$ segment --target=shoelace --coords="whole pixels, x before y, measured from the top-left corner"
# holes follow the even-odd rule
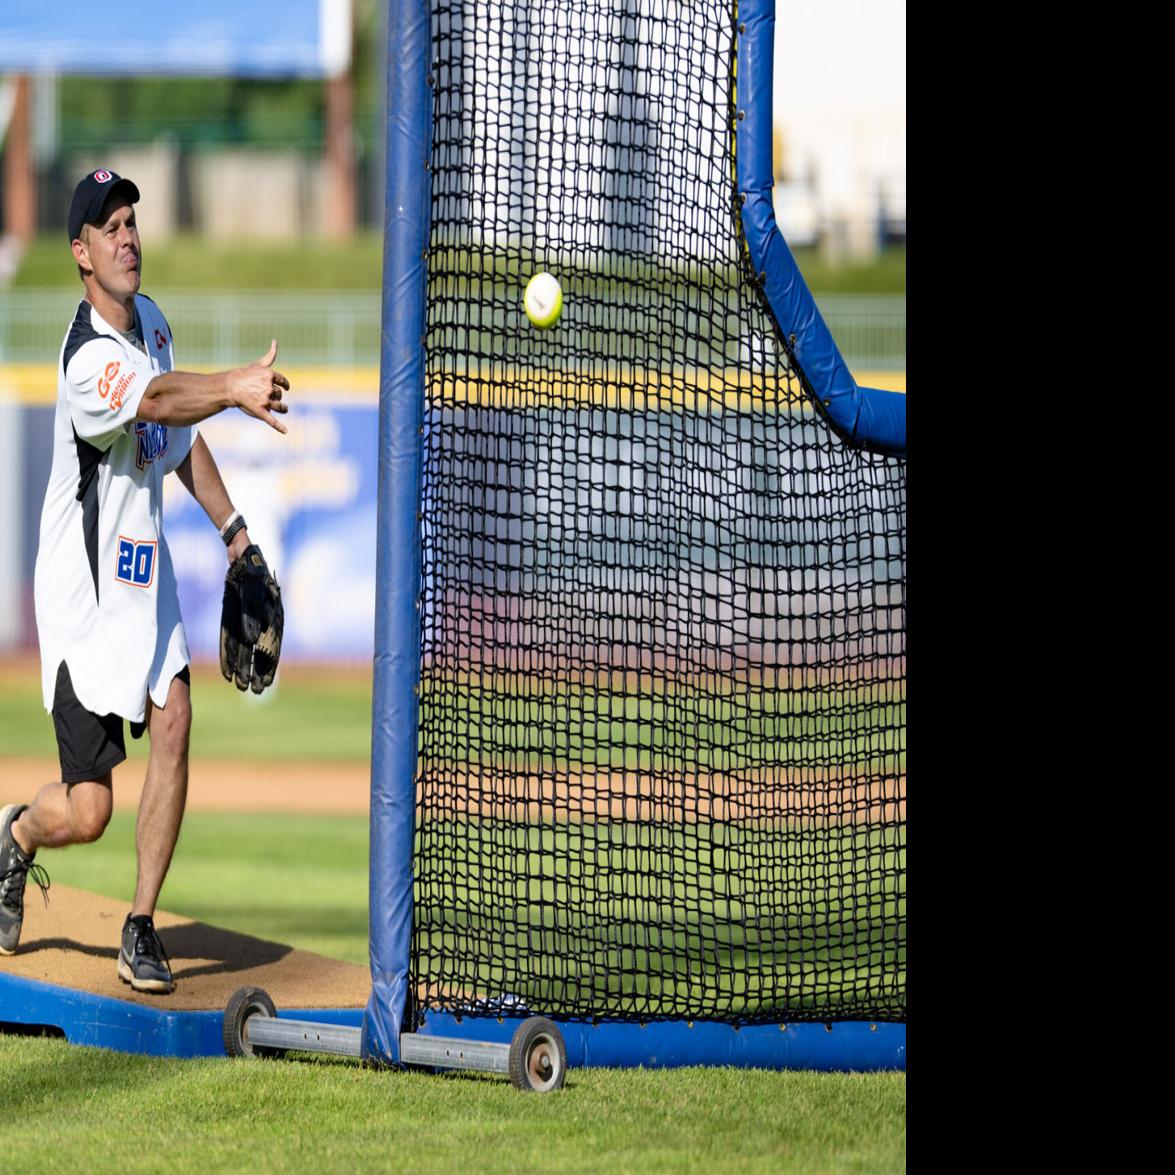
[[[34,862],[30,864],[26,870],[22,869],[14,870],[5,877],[3,887],[0,887],[0,902],[15,912],[23,909],[23,897],[27,879],[31,877],[40,889],[46,908],[49,904],[48,893],[50,886],[50,879],[44,867]]]
[[[158,964],[164,964],[170,969],[169,959],[152,924],[141,929],[136,939],[135,954]]]

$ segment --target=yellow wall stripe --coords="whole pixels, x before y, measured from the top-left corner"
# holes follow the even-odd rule
[[[491,374],[459,376],[437,373],[429,378],[429,395],[446,403],[512,408],[528,406],[563,407],[576,405],[643,410],[675,408],[700,411],[717,409],[744,410],[756,404],[784,405],[799,402],[799,385],[778,377],[757,386],[747,371],[678,373],[630,371],[543,374],[522,368],[504,368]],[[364,395],[374,398],[378,393],[379,367],[290,367],[278,365],[291,381],[291,402],[296,403],[297,396]],[[57,390],[56,366],[52,364],[0,364],[0,398],[31,404],[52,404]],[[860,385],[906,392],[906,372],[858,372],[856,377]]]

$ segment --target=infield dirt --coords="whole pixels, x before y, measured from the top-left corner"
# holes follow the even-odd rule
[[[316,812],[331,814],[359,814],[368,812],[370,791],[370,766],[366,763],[313,763],[293,762],[273,763],[231,760],[194,760],[190,767],[188,811],[261,811]],[[56,758],[4,758],[0,758],[0,804],[30,802],[40,786],[60,780],[60,771]],[[121,809],[137,809],[145,770],[140,762],[129,762],[114,770],[114,807]]]

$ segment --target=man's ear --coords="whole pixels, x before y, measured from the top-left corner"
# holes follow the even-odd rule
[[[86,243],[79,239],[75,239],[71,246],[75,260],[80,267],[88,271],[92,269],[89,260],[88,247]]]

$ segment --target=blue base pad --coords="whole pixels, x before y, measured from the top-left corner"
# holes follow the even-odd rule
[[[739,1028],[711,1022],[656,1022],[643,1025],[628,1023],[571,1021],[558,1023],[566,1045],[569,1066],[668,1068],[699,1065],[753,1068],[852,1071],[906,1070],[906,1024],[854,1022],[746,1026]],[[524,1018],[483,1019],[430,1013],[419,1030],[422,1034],[506,1043]]]
[[[876,1071],[906,1068],[906,1025],[849,1022],[732,1028],[726,1024],[670,1022],[644,1025],[573,1021],[561,1023],[570,1067],[599,1066],[665,1068],[695,1065],[720,1065],[781,1069]],[[46,983],[0,974],[0,1024],[59,1029],[69,1042],[131,1053],[176,1057],[223,1056],[223,1011],[174,1011],[153,1008]],[[424,1034],[507,1044],[525,1016],[483,1019],[431,1013],[419,1030]],[[364,1009],[277,1009],[281,1018],[360,1027]]]
[[[123,1052],[172,1057],[225,1056],[222,1033],[225,1011],[174,1011],[153,1008],[51,984],[0,974],[0,1025],[39,1026],[62,1030],[69,1043],[101,1047]],[[278,1014],[284,1018],[303,1019],[358,1027],[362,1022],[363,1009],[302,1009]]]

